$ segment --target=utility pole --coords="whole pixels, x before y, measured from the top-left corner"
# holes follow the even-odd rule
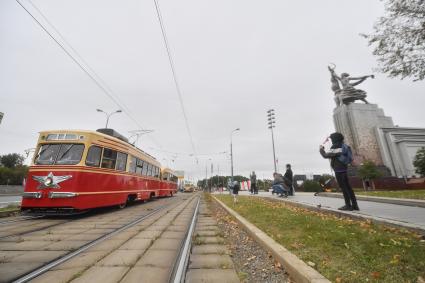
[[[233,133],[240,130],[240,128],[238,128],[234,129],[231,133],[230,142],[231,140],[230,144],[230,148],[231,164],[231,180],[233,183],[233,158],[232,143],[232,137]]]
[[[268,123],[268,127],[271,131],[272,140],[273,152],[273,156],[274,172],[277,172],[276,157],[275,152],[274,137],[273,128],[275,128],[275,118],[274,109],[271,109],[267,111]]]

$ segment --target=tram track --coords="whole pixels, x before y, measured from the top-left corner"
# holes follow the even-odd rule
[[[31,229],[31,226],[36,225],[36,224],[31,225],[24,227],[24,231],[16,232],[12,232],[11,234],[7,234],[7,231],[3,231],[2,233],[6,233],[6,235],[0,236],[0,240],[10,239],[16,237],[20,237],[29,234],[47,229],[49,229],[58,226],[62,224],[68,223],[73,220],[64,220],[53,224],[44,226],[38,227]],[[38,217],[36,218],[29,218],[21,220],[12,221],[8,222],[0,223],[1,226],[1,224],[5,225],[3,227],[9,224],[14,224],[42,218],[45,218],[43,217]]]
[[[192,203],[196,196],[193,196],[188,199],[183,198],[176,203],[166,204],[152,210],[147,214],[143,215],[124,225],[94,240],[89,242],[75,250],[57,258],[30,272],[25,275],[13,280],[13,282],[27,282],[35,279],[39,276],[60,265],[65,263],[73,258],[76,258],[91,248],[116,236],[123,232],[130,230],[142,222],[161,212],[166,211],[164,215],[175,209],[185,203],[185,206],[181,210]],[[187,262],[187,252],[183,254],[184,248],[182,247],[180,252],[178,258]],[[191,232],[187,232],[184,241],[184,243],[191,240]],[[157,221],[154,221],[145,227],[151,227],[152,225],[156,225]],[[192,223],[195,219],[196,213],[194,213],[192,217]],[[176,273],[173,268],[173,274],[182,274],[180,273]],[[175,265],[181,265],[180,263],[176,261]],[[199,196],[198,201],[197,207],[199,204]],[[170,278],[170,282],[173,282]]]
[[[70,253],[51,262],[14,281],[14,283],[22,283],[27,282],[33,279],[41,274],[62,263],[76,256],[77,256],[91,247],[110,238],[120,232],[142,221],[164,209],[169,206],[165,205],[152,211],[148,214],[141,217],[120,228],[116,229],[116,230],[101,237],[89,243]]]
[[[198,197],[197,203],[192,217],[190,226],[185,237],[175,264],[173,270],[172,275],[169,281],[171,283],[177,283],[184,282],[190,254],[192,242],[192,238],[195,227],[199,209],[200,203],[200,197]]]
[[[31,216],[19,215],[21,216],[17,216],[10,220],[0,221],[0,225],[4,225],[12,223],[20,222],[23,221],[37,219],[45,217],[43,216]]]
[[[31,223],[31,225],[26,225],[23,230],[25,231],[13,232],[13,229],[16,228],[22,229],[22,226],[12,227],[8,227],[12,231],[9,235],[7,229],[3,228],[3,231],[0,232],[0,240],[4,240],[29,235],[32,233],[39,232],[48,229],[54,228],[63,224],[68,224],[73,221],[77,221],[86,217],[95,217],[101,215],[105,213],[111,213],[111,208],[105,208],[100,213],[99,211],[93,212],[87,212],[86,214],[64,215],[59,215],[55,216],[49,215],[24,215],[16,216],[9,220],[4,221],[0,221],[0,228],[2,224],[5,226],[10,225],[14,225],[20,222],[28,221],[33,220],[44,220],[50,222],[55,222],[49,225],[33,228],[30,227],[40,224],[38,223]],[[134,205],[140,205],[139,203]],[[5,233],[7,235],[1,235]]]

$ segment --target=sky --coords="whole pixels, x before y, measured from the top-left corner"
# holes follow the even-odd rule
[[[425,82],[391,79],[376,71],[377,61],[366,41],[360,34],[372,32],[374,23],[384,14],[384,2],[376,0],[268,1],[240,0],[178,0],[158,0],[181,92],[182,104],[176,90],[153,0],[20,0],[23,6],[30,11],[79,63],[109,91],[103,91],[36,22],[15,0],[1,0],[0,8],[0,111],[5,114],[0,127],[0,154],[21,153],[35,147],[39,130],[76,129],[95,130],[105,126],[106,116],[95,110],[99,108],[107,112],[124,110],[110,117],[109,126],[127,137],[132,130],[149,129],[154,132],[139,137],[137,145],[154,156],[165,166],[184,171],[187,179],[193,180],[214,174],[230,175],[230,143],[232,130],[241,128],[232,134],[234,174],[247,176],[254,170],[259,178],[271,178],[274,170],[271,134],[267,126],[266,110],[275,108],[276,124],[274,135],[279,171],[283,171],[286,163],[292,164],[294,174],[313,174],[330,173],[329,163],[318,154],[318,147],[334,129],[332,114],[335,106],[327,66],[334,62],[337,73],[347,72],[354,76],[375,74],[375,80],[367,80],[358,87],[368,92],[368,101],[376,104],[400,126],[425,127],[425,117],[423,113]],[[192,137],[188,133],[183,113],[183,107]]]

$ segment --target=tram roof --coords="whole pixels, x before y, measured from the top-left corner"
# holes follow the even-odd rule
[[[139,152],[154,160],[154,161],[159,163],[157,159],[153,156],[143,150],[132,144],[127,141],[118,138],[114,136],[110,135],[97,131],[90,130],[70,129],[64,129],[60,130],[47,130],[41,131],[39,132],[40,136],[45,135],[46,135],[46,139],[48,134],[77,134],[77,135],[81,134],[95,135],[100,136],[106,138],[112,139],[119,143],[124,144],[130,148]],[[64,140],[51,140],[54,141],[66,141],[66,139],[62,139]]]

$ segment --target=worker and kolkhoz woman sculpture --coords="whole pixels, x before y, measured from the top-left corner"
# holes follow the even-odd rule
[[[362,90],[353,87],[365,81],[368,78],[374,78],[374,75],[370,75],[359,77],[351,77],[346,73],[342,73],[340,77],[335,73],[335,64],[331,64],[328,68],[331,74],[331,84],[332,84],[331,88],[335,95],[335,101],[337,106],[345,104],[347,105],[357,100],[360,100],[368,104],[366,92]]]

